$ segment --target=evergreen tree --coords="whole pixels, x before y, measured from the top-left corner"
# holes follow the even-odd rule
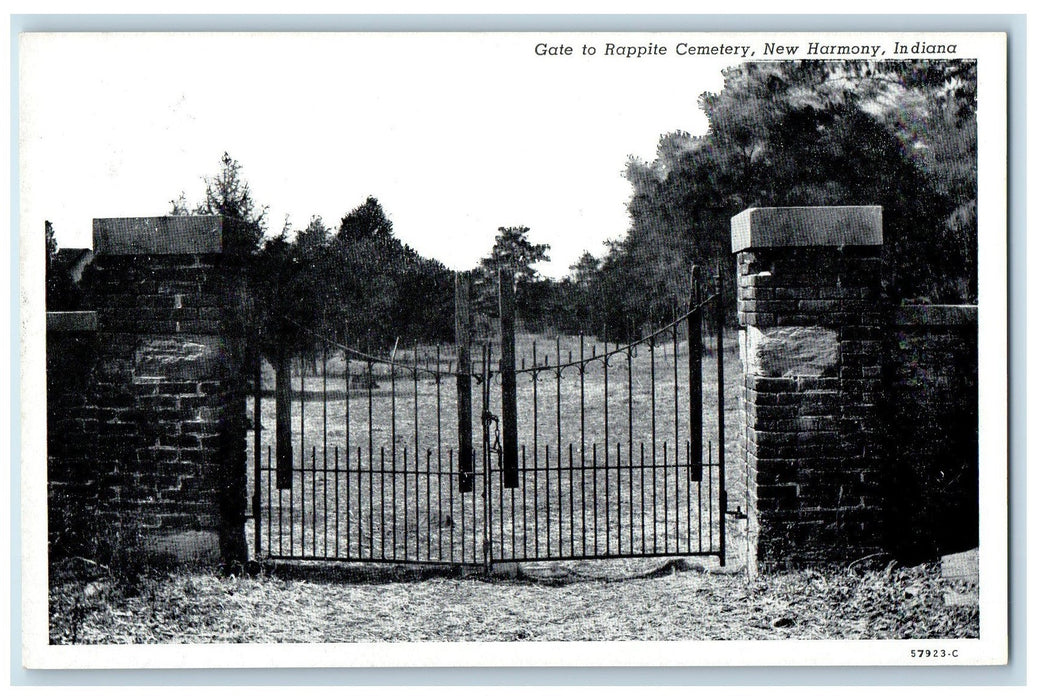
[[[549,261],[550,244],[534,244],[528,239],[529,228],[524,226],[500,227],[490,254],[481,260],[474,279],[474,304],[477,311],[490,318],[495,318],[499,315],[498,298],[498,270],[509,269],[514,273],[516,313],[530,331],[541,328],[552,314],[548,306],[551,295],[551,285],[542,279],[534,267],[537,263]]]

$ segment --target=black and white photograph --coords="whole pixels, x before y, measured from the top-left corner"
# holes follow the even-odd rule
[[[1004,33],[409,32],[25,32],[18,37],[21,328],[23,658],[30,668],[658,665],[994,665],[1007,663],[1006,41]]]

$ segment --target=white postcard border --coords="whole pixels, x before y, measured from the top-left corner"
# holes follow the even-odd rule
[[[948,664],[1003,664],[1007,657],[1007,440],[1007,292],[1006,288],[1007,228],[1007,132],[1006,49],[1003,35],[926,34],[914,32],[898,36],[905,40],[924,36],[935,43],[952,36],[963,50],[957,57],[978,58],[979,202],[979,360],[981,489],[980,493],[981,631],[979,640],[955,640],[720,642],[413,643],[322,645],[140,645],[104,647],[56,647],[48,644],[46,582],[46,519],[45,418],[42,401],[45,391],[42,241],[34,221],[21,220],[21,430],[23,660],[28,668],[165,668],[433,666],[567,666],[918,665],[907,654],[913,648],[957,648],[961,656]],[[773,33],[779,41],[803,41],[803,33]],[[838,33],[840,42],[852,42],[859,33]],[[726,41],[735,41],[744,34],[723,33]],[[810,32],[810,37],[832,36],[837,32]],[[31,89],[31,82],[22,76],[21,91]],[[894,33],[882,33],[890,41]]]

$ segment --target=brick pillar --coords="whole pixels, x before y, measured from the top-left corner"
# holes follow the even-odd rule
[[[224,235],[229,223],[216,216],[94,219],[94,262],[87,283],[91,305],[96,309],[99,356],[92,384],[98,431],[97,463],[100,485],[101,518],[108,518],[111,554],[165,562],[240,561],[246,556],[244,526],[246,498],[244,354],[240,320],[243,297],[240,268],[224,250]]]
[[[737,256],[737,297],[744,384],[745,425],[742,439],[745,453],[750,567],[771,568],[830,562],[846,562],[881,549],[882,533],[878,452],[879,432],[876,406],[881,392],[882,339],[880,297],[881,207],[805,207],[749,209],[732,218],[732,247]]]

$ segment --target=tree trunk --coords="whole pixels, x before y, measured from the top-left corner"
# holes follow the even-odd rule
[[[290,489],[292,485],[292,468],[293,464],[291,424],[291,365],[290,358],[287,353],[280,353],[275,363],[275,399],[276,421],[276,444],[277,460],[276,473],[277,489]]]

